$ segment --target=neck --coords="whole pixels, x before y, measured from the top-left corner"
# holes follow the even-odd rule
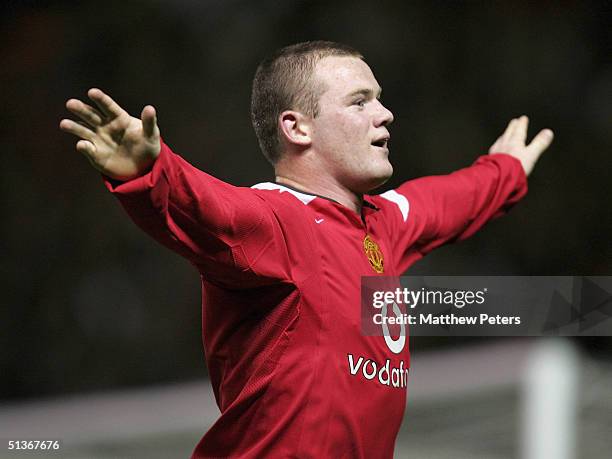
[[[297,176],[287,173],[281,173],[277,172],[276,179],[277,183],[286,185],[308,193],[317,195],[331,199],[349,208],[359,214],[361,211],[363,200],[363,195],[355,193],[343,187],[339,184],[329,179],[329,177],[315,177],[308,179],[303,176]]]

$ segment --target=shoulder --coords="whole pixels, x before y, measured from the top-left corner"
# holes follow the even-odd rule
[[[385,214],[392,214],[400,218],[404,221],[407,221],[410,211],[410,201],[404,193],[401,193],[394,189],[393,189],[378,195],[370,195],[366,196],[366,199],[378,208]]]

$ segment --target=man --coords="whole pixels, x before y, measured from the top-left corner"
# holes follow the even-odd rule
[[[138,225],[163,244],[187,258],[201,272],[203,303],[203,341],[211,380],[221,416],[198,445],[192,457],[305,457],[390,458],[404,411],[409,360],[406,336],[363,336],[360,332],[360,277],[376,275],[399,276],[418,259],[443,243],[468,237],[493,217],[501,214],[526,194],[526,176],[552,140],[552,131],[544,130],[526,147],[527,117],[515,118],[485,156],[470,167],[446,176],[420,178],[379,196],[365,195],[388,180],[393,170],[389,160],[389,126],[394,116],[379,102],[381,88],[361,55],[350,47],[332,42],[307,42],[284,48],[258,66],[253,85],[252,119],[263,153],[275,167],[276,181],[242,189],[224,183],[191,166],[161,141],[154,108],[146,105],[139,119],[132,117],[103,92],[92,88],[88,93],[96,108],[73,98],[65,104],[83,123],[62,119],[60,128],[81,138],[76,146],[105,177],[106,184]]]

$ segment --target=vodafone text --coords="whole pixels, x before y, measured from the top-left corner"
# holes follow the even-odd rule
[[[398,367],[391,367],[389,359],[382,365],[371,359],[366,359],[360,355],[356,361],[352,354],[348,354],[348,359],[349,371],[352,376],[356,376],[360,371],[366,380],[376,381],[385,386],[397,388],[407,388],[409,370],[401,359]]]

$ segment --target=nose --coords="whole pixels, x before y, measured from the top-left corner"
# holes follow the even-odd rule
[[[394,119],[393,113],[388,109],[378,100],[377,101],[378,105],[378,109],[377,114],[375,118],[375,123],[376,127],[382,126],[386,126],[392,123]]]

